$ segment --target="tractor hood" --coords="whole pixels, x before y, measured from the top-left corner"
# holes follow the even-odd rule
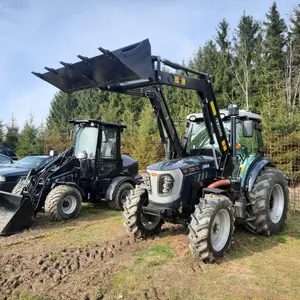
[[[148,170],[157,171],[168,171],[172,170],[179,169],[183,170],[188,168],[195,167],[201,169],[211,168],[215,167],[214,160],[212,157],[208,156],[193,156],[191,157],[190,157],[175,159],[169,161],[165,161],[154,164],[147,167]]]

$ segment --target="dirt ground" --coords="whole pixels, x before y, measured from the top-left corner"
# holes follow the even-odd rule
[[[157,238],[137,242],[128,237],[123,227],[121,213],[108,209],[104,201],[99,207],[85,205],[79,219],[57,223],[48,221],[43,214],[39,214],[30,230],[19,234],[7,237],[0,237],[0,299],[24,299],[28,300],[49,299],[196,299],[300,299],[300,214],[291,215],[283,232],[279,235],[268,238],[252,235],[239,226],[234,233],[232,249],[222,261],[216,264],[202,264],[192,258],[189,251],[186,230],[182,226],[165,225],[162,233]]]

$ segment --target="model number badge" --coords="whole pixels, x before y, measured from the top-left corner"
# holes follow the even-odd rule
[[[203,166],[202,164],[202,169],[206,169],[210,167],[210,165],[208,164],[204,164]]]

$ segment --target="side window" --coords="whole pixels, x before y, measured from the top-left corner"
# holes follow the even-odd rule
[[[260,147],[261,148],[263,146],[262,144],[262,140],[260,132],[256,129],[254,129],[254,132],[252,137],[250,138],[245,138],[243,135],[242,124],[239,124],[238,129],[238,135],[237,144],[238,142],[241,146],[241,149],[245,152],[246,156],[257,153]]]
[[[106,128],[102,131],[101,148],[100,158],[109,159],[116,159],[117,145],[117,130],[114,128]]]

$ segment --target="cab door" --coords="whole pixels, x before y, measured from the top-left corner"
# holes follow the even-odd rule
[[[122,164],[120,152],[120,131],[118,127],[103,126],[100,134],[100,140],[98,160],[98,174],[100,189],[106,190],[110,183],[111,179],[119,175],[122,169]]]

